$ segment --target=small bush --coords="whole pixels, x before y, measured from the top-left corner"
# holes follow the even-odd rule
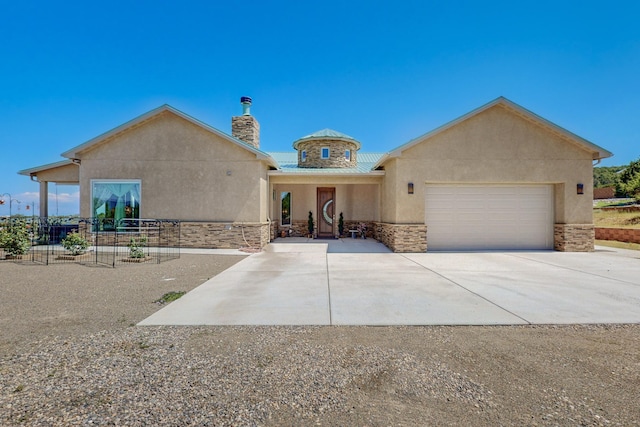
[[[136,239],[132,237],[128,245],[127,245],[130,251],[129,258],[145,258],[144,248],[146,245],[147,240],[146,237],[142,237],[136,240]]]
[[[21,220],[0,229],[0,246],[10,255],[14,256],[27,254],[30,250],[31,244],[29,236],[29,231],[26,222]]]
[[[74,256],[84,254],[89,246],[89,242],[75,231],[68,234],[65,238],[61,240],[61,245]]]

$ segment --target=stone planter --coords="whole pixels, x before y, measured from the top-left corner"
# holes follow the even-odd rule
[[[92,254],[88,253],[84,253],[82,254],[74,255],[70,254],[66,254],[57,256],[56,259],[57,260],[79,261],[81,260],[90,259]]]

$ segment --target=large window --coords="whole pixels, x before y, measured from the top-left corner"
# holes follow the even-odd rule
[[[281,192],[281,225],[291,225],[291,192]]]
[[[107,228],[114,227],[120,228],[138,225],[131,219],[140,219],[140,189],[141,185],[140,180],[92,180],[92,217],[102,219]]]

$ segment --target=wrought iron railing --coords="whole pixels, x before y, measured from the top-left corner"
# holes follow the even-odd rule
[[[107,218],[81,218],[77,217],[59,218],[25,218],[0,219],[0,235],[20,240],[19,242],[0,242],[0,260],[9,260],[47,264],[72,262],[86,264],[96,264],[114,267],[121,265],[135,265],[141,263],[158,263],[180,257],[180,221],[163,219],[124,219],[117,221]],[[21,246],[27,250],[14,249],[23,242],[26,238],[29,243]]]

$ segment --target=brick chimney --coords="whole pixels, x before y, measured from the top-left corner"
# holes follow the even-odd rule
[[[245,142],[258,149],[260,148],[260,143],[259,139],[260,127],[258,122],[250,113],[250,108],[252,101],[251,97],[243,96],[240,100],[243,107],[243,115],[239,116],[232,116],[232,136]]]

